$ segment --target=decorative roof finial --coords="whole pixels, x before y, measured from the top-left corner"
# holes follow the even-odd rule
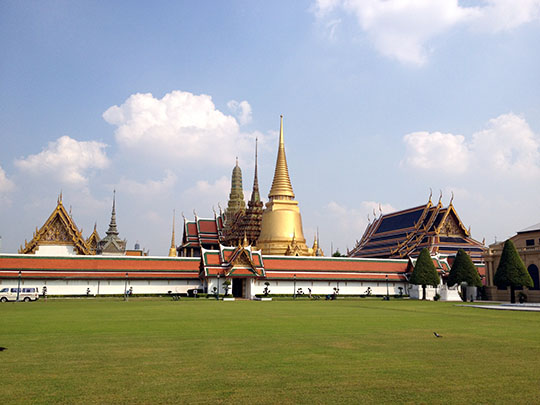
[[[380,203],[379,204],[379,210],[381,217],[382,215],[382,207]]]
[[[442,199],[443,193],[441,189],[440,191],[440,195],[439,199],[438,204],[440,204]]]
[[[429,199],[428,203],[429,201],[431,204],[432,195],[432,189],[430,186],[430,193],[428,201]]]
[[[62,204],[62,190],[61,190],[58,198],[57,201],[58,204]]]
[[[450,206],[451,206],[454,198],[454,193],[455,192],[451,191],[451,199],[449,205]]]

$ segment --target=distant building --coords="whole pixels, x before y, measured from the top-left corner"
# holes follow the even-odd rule
[[[540,222],[517,232],[518,233],[510,238],[514,244],[528,271],[535,285],[531,288],[525,287],[523,292],[527,294],[528,301],[540,302],[540,277],[539,273],[540,263]],[[498,267],[504,244],[504,241],[490,245],[486,251],[484,256],[487,268],[486,277],[486,282],[488,298],[494,300],[510,300],[510,289],[498,289],[493,282],[495,273]]]
[[[101,239],[97,231],[97,226],[95,223],[93,231],[87,239],[83,239],[82,232],[76,225],[71,215],[65,208],[62,201],[62,193],[57,199],[57,206],[41,228],[35,231],[32,238],[29,242],[25,240],[25,245],[19,248],[19,253],[24,254],[33,254],[43,256],[97,255],[107,255],[120,256],[124,255],[135,256],[146,256],[148,253],[142,250],[137,244],[135,249],[132,250],[126,249],[126,240],[120,239],[116,223],[115,196],[113,196],[113,202],[111,220],[109,227],[105,237]]]

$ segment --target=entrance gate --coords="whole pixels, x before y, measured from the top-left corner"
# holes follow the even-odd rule
[[[245,279],[239,278],[233,278],[232,281],[232,291],[233,297],[242,298],[244,295],[244,291]]]

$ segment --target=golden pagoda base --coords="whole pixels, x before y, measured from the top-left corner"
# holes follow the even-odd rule
[[[303,233],[301,216],[297,201],[274,199],[267,203],[262,216],[261,232],[257,242],[257,247],[266,255],[289,255],[310,256],[314,255],[312,249],[308,248]]]

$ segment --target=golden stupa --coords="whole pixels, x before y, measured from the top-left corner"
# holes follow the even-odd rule
[[[295,196],[292,187],[289,175],[285,153],[284,139],[283,134],[283,116],[281,116],[278,152],[275,172],[271,189],[269,195],[269,200],[262,215],[261,231],[257,243],[257,248],[261,249],[263,254],[268,255],[287,255],[310,256],[314,254],[312,249],[308,248],[303,233],[302,221],[299,209],[298,202],[294,200]]]

